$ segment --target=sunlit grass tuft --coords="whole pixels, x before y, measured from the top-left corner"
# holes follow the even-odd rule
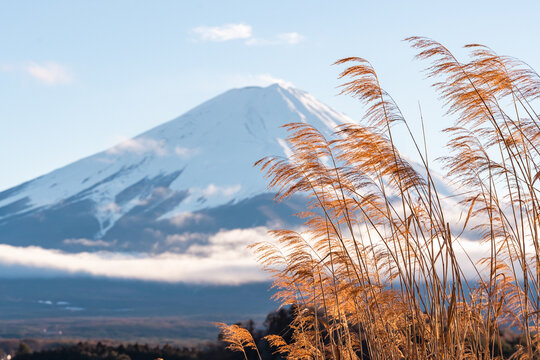
[[[288,143],[294,154],[289,158],[269,157],[256,163],[266,173],[279,201],[299,193],[310,196],[310,209],[305,213],[307,230],[301,233],[283,229],[270,232],[277,242],[259,243],[252,246],[262,266],[273,275],[277,298],[283,305],[297,304],[298,311],[292,326],[292,341],[288,343],[275,334],[267,339],[282,356],[291,359],[490,359],[506,357],[531,359],[540,357],[539,317],[540,313],[539,178],[540,120],[532,105],[540,94],[540,78],[536,72],[514,58],[498,55],[483,45],[467,45],[471,55],[467,62],[461,62],[444,46],[430,39],[411,37],[406,40],[419,52],[416,58],[429,61],[428,76],[436,80],[434,86],[444,101],[449,114],[457,119],[445,132],[449,135],[448,155],[441,160],[450,178],[460,185],[462,218],[458,221],[450,214],[433,178],[424,139],[415,139],[397,104],[383,89],[371,64],[363,58],[348,58],[337,61],[337,65],[344,66],[342,92],[357,98],[368,108],[362,124],[344,124],[328,139],[307,123],[286,124],[289,134]],[[463,250],[463,233],[477,233],[487,252],[479,261],[455,255]],[[420,166],[410,163],[394,145],[397,131],[408,134],[417,150]],[[503,349],[502,329],[510,329],[521,336],[521,344],[512,349]]]

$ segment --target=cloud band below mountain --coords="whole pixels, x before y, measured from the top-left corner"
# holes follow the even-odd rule
[[[267,229],[263,227],[248,229],[238,229],[218,232],[210,237],[207,243],[193,246],[188,249],[186,253],[181,254],[168,252],[159,254],[130,254],[104,251],[94,252],[69,253],[54,249],[45,249],[37,246],[23,247],[0,244],[0,265],[7,266],[17,266],[36,270],[32,275],[39,276],[40,270],[53,270],[67,273],[107,277],[153,281],[195,283],[222,284],[240,284],[253,282],[268,281],[268,276],[262,272],[252,256],[246,248],[247,244],[267,239],[266,233]]]

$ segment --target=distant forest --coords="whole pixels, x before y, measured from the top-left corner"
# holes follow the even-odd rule
[[[14,360],[50,360],[54,359],[71,360],[152,360],[160,358],[166,360],[185,360],[189,359],[206,360],[226,360],[243,359],[243,354],[226,349],[227,345],[219,335],[217,341],[203,346],[195,347],[181,347],[169,345],[153,346],[146,344],[129,344],[115,345],[99,342],[80,342],[76,344],[58,346],[54,348],[37,351],[33,351],[24,341],[20,343]],[[237,324],[249,330],[259,347],[262,359],[275,360],[283,359],[278,354],[274,354],[263,338],[268,335],[279,335],[286,339],[291,336],[289,326],[294,317],[294,307],[287,307],[269,314],[263,324],[263,329],[257,329],[254,322],[250,320]],[[248,353],[248,358],[257,358],[256,352]]]
[[[59,345],[49,349],[34,351],[23,341],[20,342],[13,360],[154,360],[158,359],[171,360],[244,360],[259,359],[257,352],[252,349],[246,349],[246,357],[240,352],[232,351],[226,347],[230,344],[222,339],[221,332],[215,342],[204,345],[193,347],[183,347],[166,344],[162,345],[153,345],[133,343],[129,344],[113,344],[105,342],[80,342],[76,344]],[[289,306],[268,314],[262,328],[256,328],[254,321],[250,320],[236,324],[250,331],[260,353],[260,360],[280,360],[285,359],[287,355],[277,353],[275,348],[271,348],[269,344],[264,338],[269,335],[280,335],[287,343],[291,342],[293,335],[291,327],[299,308],[293,306]],[[504,359],[510,357],[524,341],[521,337],[511,332],[502,331],[500,348]],[[363,344],[363,354],[356,354],[365,360],[371,359]],[[0,356],[2,360],[6,356]]]

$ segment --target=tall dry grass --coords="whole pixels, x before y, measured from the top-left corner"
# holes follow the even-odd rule
[[[328,139],[307,123],[286,124],[290,134],[288,141],[294,153],[289,159],[270,157],[257,162],[265,172],[280,201],[298,193],[309,196],[310,208],[304,213],[306,230],[301,233],[289,230],[277,230],[270,233],[277,242],[259,243],[252,246],[264,268],[272,274],[277,298],[283,305],[297,304],[299,309],[292,327],[292,341],[287,343],[278,335],[268,336],[268,340],[282,356],[291,359],[487,359],[503,358],[501,329],[511,329],[522,337],[511,358],[527,359],[540,358],[539,316],[540,308],[539,178],[540,120],[532,105],[540,94],[540,76],[525,64],[511,57],[500,56],[485,46],[474,44],[465,46],[470,50],[469,62],[460,62],[444,45],[429,39],[413,37],[406,39],[418,52],[417,59],[430,61],[427,73],[456,123],[447,129],[449,155],[442,160],[450,178],[460,184],[462,213],[460,222],[450,212],[432,174],[424,138],[415,139],[397,104],[383,89],[371,64],[362,58],[348,58],[337,61],[337,65],[344,66],[342,92],[358,99],[368,108],[361,124],[344,124]],[[477,233],[487,252],[479,261],[456,255],[463,252],[464,234]],[[420,166],[410,162],[396,148],[394,140],[398,131],[401,137],[407,132],[416,148]]]

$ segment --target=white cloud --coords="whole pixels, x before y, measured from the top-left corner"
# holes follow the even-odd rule
[[[202,192],[203,196],[211,196],[218,195],[229,196],[234,195],[234,194],[239,192],[242,188],[243,187],[239,184],[230,186],[218,186],[213,184],[209,184]]]
[[[69,70],[64,66],[54,62],[49,62],[42,64],[32,63],[25,66],[23,68],[25,72],[34,78],[46,84],[50,85],[65,84],[69,84],[72,82],[73,78]]]
[[[271,241],[272,239],[267,235],[268,229],[265,227],[254,227],[256,228],[227,230],[223,230],[213,235],[209,236],[207,244],[194,244],[188,248],[187,253],[199,256],[208,257],[217,254],[228,253],[230,254],[234,252],[236,257],[253,258],[251,253],[247,246],[259,241]]]
[[[191,158],[201,151],[197,148],[191,148],[176,146],[170,152],[165,141],[161,140],[157,140],[150,138],[139,137],[130,139],[122,138],[119,139],[119,144],[107,150],[106,153],[110,155],[117,155],[127,153],[143,154],[146,153],[153,153],[158,156],[175,155],[184,159]],[[104,157],[103,162],[108,162],[111,160]]]
[[[200,233],[183,233],[185,234],[180,234],[168,235],[166,238],[166,243],[170,245],[174,244],[190,242],[191,241],[197,241],[206,240],[209,236],[208,234]]]
[[[238,284],[268,280],[267,275],[261,271],[254,258],[245,247],[249,243],[267,240],[266,227],[249,229],[239,229],[227,231],[222,231],[210,237],[208,244],[191,246],[185,254],[165,253],[156,255],[148,254],[131,254],[107,252],[92,252],[68,253],[53,249],[46,249],[34,246],[28,247],[22,247],[0,244],[0,264],[10,266],[16,265],[36,269],[36,274],[41,269],[55,270],[70,273],[78,273],[99,276],[157,281],[196,283],[229,284]]]
[[[197,223],[207,218],[205,215],[198,213],[187,212],[175,215],[171,218],[169,220],[170,223],[178,227],[182,227],[184,225],[189,222],[193,222]]]
[[[98,246],[103,247],[108,247],[112,244],[102,240],[92,240],[81,238],[77,239],[65,239],[62,243],[69,245],[80,245],[90,247]]]
[[[217,91],[221,91],[225,89],[236,88],[240,88],[248,86],[260,86],[265,87],[274,84],[279,84],[285,88],[294,87],[294,84],[288,81],[283,79],[267,73],[261,74],[233,74],[223,75],[219,77],[219,87],[215,87],[215,80],[215,78],[212,84],[209,80],[208,85],[210,87],[214,87]]]
[[[221,42],[241,39],[245,39],[245,44],[251,46],[293,45],[295,45],[304,40],[304,36],[296,32],[281,33],[270,38],[264,38],[254,37],[252,34],[252,27],[249,25],[239,23],[241,24],[228,24],[213,27],[203,26],[193,28],[190,32],[194,36],[194,40],[199,41],[206,41]]]
[[[280,78],[275,77],[269,74],[259,74],[261,75],[257,75],[258,80],[264,84],[267,85],[276,84],[276,83],[284,87],[289,88],[294,87],[293,83],[290,82]]]
[[[262,272],[254,257],[246,246],[259,241],[275,241],[267,235],[267,227],[256,227],[247,229],[224,230],[212,235],[200,233],[193,233],[169,236],[166,241],[172,244],[181,244],[190,241],[198,241],[181,254],[169,252],[160,254],[131,254],[105,251],[95,252],[66,253],[55,249],[46,249],[34,246],[28,247],[17,247],[0,243],[0,266],[22,266],[29,269],[35,269],[38,276],[43,269],[72,273],[88,274],[98,276],[156,281],[195,283],[230,284],[239,284],[257,281],[265,281],[269,278]],[[461,238],[454,246],[455,254],[465,273],[473,279],[476,275],[469,258],[475,263],[489,254],[490,248],[488,243]],[[88,245],[94,240],[80,239],[67,239],[68,243]],[[305,238],[309,239],[309,234],[304,233]],[[440,271],[439,263],[436,268]]]
[[[192,34],[196,35],[197,40],[204,41],[209,41],[220,42],[233,40],[240,39],[246,39],[251,37],[252,27],[248,25],[242,24],[225,24],[227,25],[211,27],[203,26],[193,28],[191,31]]]
[[[133,153],[140,154],[150,152],[152,152],[159,156],[163,156],[167,154],[166,146],[164,142],[148,138],[135,138],[124,140],[117,145],[107,151],[108,154],[115,155],[125,153]]]
[[[303,41],[304,37],[300,34],[295,32],[290,32],[292,33],[286,33],[280,34],[278,35],[278,39],[283,43],[289,44],[292,45],[298,44],[299,42]]]
[[[50,62],[39,64],[34,62],[30,62],[25,64],[0,64],[0,72],[21,74],[25,74],[39,81],[48,85],[57,85],[64,84],[64,85],[72,83],[73,79],[72,72],[65,66],[55,62]]]

